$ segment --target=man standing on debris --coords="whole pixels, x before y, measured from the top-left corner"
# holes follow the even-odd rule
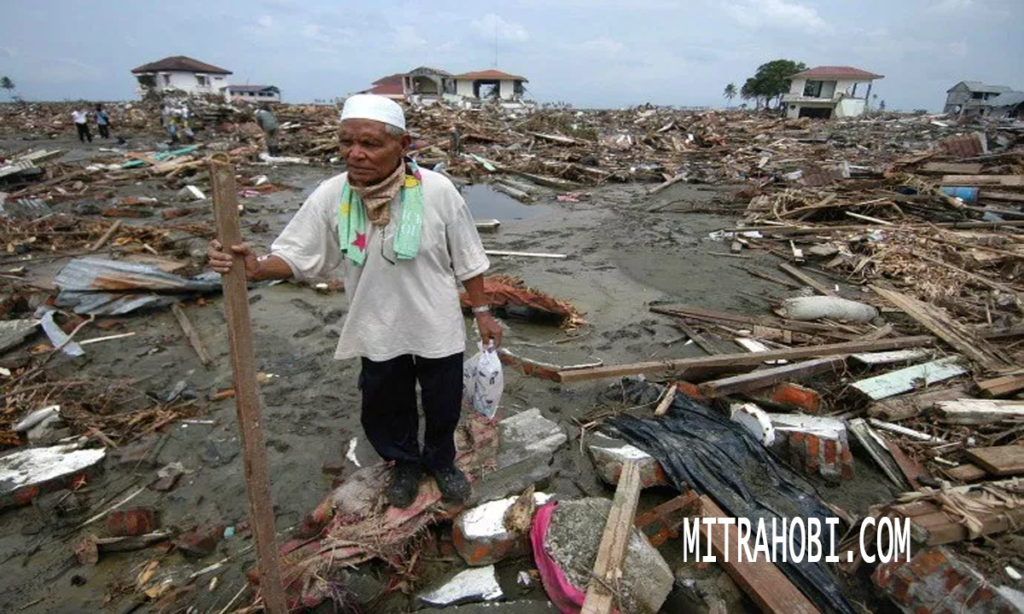
[[[394,463],[386,495],[393,506],[406,507],[414,501],[424,468],[434,476],[446,501],[463,502],[470,496],[470,483],[455,464],[454,434],[461,414],[463,353],[466,341],[456,282],[461,281],[470,298],[483,343],[500,345],[503,330],[490,313],[482,275],[490,267],[467,205],[447,177],[421,168],[403,155],[410,143],[402,107],[385,97],[360,94],[347,99],[342,112],[340,146],[348,171],[325,181],[316,189],[271,247],[271,254],[258,257],[248,246],[230,246],[233,253],[243,257],[246,275],[249,280],[304,279],[319,277],[343,264],[350,307],[335,355],[335,359],[362,358],[359,386],[362,393],[361,422],[368,439],[381,457]],[[232,267],[232,256],[215,240],[208,250],[211,268],[224,274]],[[417,380],[420,386],[426,427],[422,451],[418,441]]]
[[[109,117],[108,115],[101,105],[97,104],[95,111],[97,127],[101,138],[105,139],[109,138]]]
[[[278,156],[278,146],[277,133],[279,126],[279,122],[268,104],[264,103],[255,114],[256,121],[265,134],[266,144],[269,156]]]
[[[92,140],[92,136],[88,126],[88,110],[76,110],[72,112],[72,118],[77,130],[78,137],[82,143],[88,140],[91,144]]]

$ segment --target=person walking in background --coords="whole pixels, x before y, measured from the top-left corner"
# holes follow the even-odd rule
[[[271,156],[278,156],[278,147],[277,132],[279,127],[279,123],[276,117],[271,110],[269,104],[263,104],[255,115],[256,122],[264,132],[268,153]]]
[[[72,118],[76,127],[78,136],[81,142],[92,142],[92,136],[88,124],[88,110],[76,110],[72,112]]]
[[[109,128],[110,124],[108,115],[101,105],[97,104],[95,109],[96,121],[100,137],[106,139],[110,137]]]

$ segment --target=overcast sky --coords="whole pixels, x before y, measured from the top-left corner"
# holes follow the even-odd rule
[[[1024,89],[1024,19],[1020,0],[487,0],[474,1],[208,0],[88,2],[65,0],[1,0],[0,75],[10,75],[25,99],[130,99],[136,95],[131,68],[172,55],[186,55],[234,71],[229,82],[278,85],[290,103],[333,98],[366,88],[375,78],[425,65],[456,72],[492,68],[497,48],[497,68],[529,78],[528,91],[540,102],[566,101],[578,107],[617,107],[648,102],[671,105],[723,105],[722,90],[729,81],[740,85],[763,62],[782,57],[814,65],[849,65],[886,75],[873,89],[890,109],[941,109],[947,88],[962,80],[979,80]]]

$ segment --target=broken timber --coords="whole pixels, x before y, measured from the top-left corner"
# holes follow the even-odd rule
[[[1001,477],[1018,475],[1024,473],[1024,445],[1011,445],[994,447],[968,449],[965,454],[974,464],[984,469],[994,476]]]
[[[611,587],[616,586],[622,575],[622,568],[630,538],[634,530],[634,518],[636,511],[641,487],[639,463],[630,460],[622,470],[622,475],[619,481],[600,544],[592,576],[580,614],[610,614],[615,596]]]
[[[713,356],[676,359],[608,366],[559,372],[558,376],[561,383],[567,383],[648,373],[681,372],[689,368],[706,367],[752,367],[771,360],[809,358],[831,356],[844,356],[855,353],[930,346],[935,340],[930,336],[915,336],[894,338],[867,342],[853,342],[821,345],[753,353],[724,354]]]
[[[909,315],[927,329],[966,356],[986,369],[991,370],[1005,369],[1005,362],[988,343],[976,337],[954,322],[939,309],[892,289],[873,285],[869,287],[877,294]]]
[[[749,373],[707,382],[699,386],[699,392],[708,397],[717,397],[760,389],[781,382],[799,381],[826,372],[834,372],[841,371],[845,365],[845,360],[843,356],[831,356],[814,360],[754,371]]]
[[[942,177],[942,184],[952,186],[1024,186],[1024,175],[947,175]]]
[[[799,281],[812,288],[820,294],[827,296],[836,296],[836,291],[815,280],[799,269],[787,263],[782,263],[778,266],[785,272]]]
[[[959,356],[952,356],[946,358],[898,370],[855,382],[851,387],[870,400],[876,401],[914,390],[920,387],[922,382],[926,386],[967,373],[967,369],[960,364],[961,360]]]
[[[941,401],[936,404],[937,414],[940,420],[946,423],[968,425],[981,425],[997,423],[1002,420],[1024,419],[1024,401],[1007,401],[963,398],[956,400]]]
[[[235,253],[232,269],[222,276],[229,341],[233,365],[234,385],[237,394],[236,408],[243,447],[243,460],[252,529],[255,537],[260,585],[265,610],[270,614],[287,614],[288,608],[285,597],[276,543],[273,506],[265,446],[261,426],[261,402],[258,391],[245,271],[241,256]],[[242,244],[239,221],[234,169],[226,155],[219,154],[208,160],[214,199],[214,210],[218,239],[224,247]]]
[[[1018,374],[1005,376],[983,381],[978,384],[983,396],[990,397],[1000,397],[1009,395],[1024,388],[1024,375]]]
[[[759,607],[765,614],[810,614],[820,612],[815,606],[764,554],[756,553],[756,560],[752,561],[742,555],[736,525],[715,525],[708,536],[709,526],[702,522],[698,526],[703,537],[710,542],[715,556],[728,574],[737,584]],[[725,519],[729,517],[706,495],[700,498],[703,518]],[[734,534],[726,537],[726,531]]]
[[[176,303],[171,306],[172,312],[187,338],[190,344],[196,352],[204,366],[209,366],[212,362],[212,358],[207,351],[199,335],[182,307]]]
[[[755,317],[686,306],[676,306],[671,308],[653,307],[649,309],[652,313],[663,315],[693,319],[712,323],[721,322],[730,322],[752,326],[761,326],[811,335],[831,336],[837,338],[847,340],[854,340],[856,335],[837,331],[835,326],[810,322],[787,320],[767,316]]]

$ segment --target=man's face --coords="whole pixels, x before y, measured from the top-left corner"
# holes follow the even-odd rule
[[[358,119],[350,119],[342,122],[339,137],[341,155],[346,161],[349,180],[353,185],[362,186],[375,184],[389,176],[397,167],[408,144],[409,137],[405,135],[399,137],[393,136],[386,131],[384,123],[372,120]]]

